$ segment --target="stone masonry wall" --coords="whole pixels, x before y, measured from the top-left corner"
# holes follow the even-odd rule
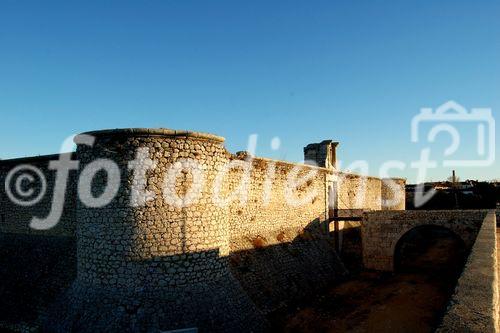
[[[274,216],[279,216],[278,220],[272,218],[274,226],[279,221],[289,221],[287,214],[302,218],[301,214],[306,213],[305,219],[310,218],[309,222],[323,214],[327,213],[327,185],[335,174],[339,174],[338,195],[339,209],[363,209],[368,210],[389,209],[404,209],[404,203],[391,207],[382,207],[382,199],[392,198],[392,192],[380,179],[373,177],[368,177],[345,173],[340,173],[327,169],[259,158],[254,158],[252,177],[252,186],[260,183],[260,188],[252,188],[252,194],[263,190],[263,181],[268,165],[273,162],[276,166],[275,178],[272,185],[272,202],[263,208],[261,192],[257,196],[260,201],[254,202],[253,207],[259,205],[259,212],[264,220],[267,214],[274,211]],[[11,233],[37,233],[51,235],[59,235],[74,236],[75,232],[76,206],[77,201],[76,194],[76,171],[70,171],[68,186],[62,219],[54,228],[42,231],[36,231],[29,227],[32,216],[45,217],[50,212],[54,183],[55,171],[48,169],[48,163],[53,160],[57,160],[58,155],[47,155],[49,156],[32,157],[0,161],[0,179],[3,185],[9,171],[18,166],[26,164],[39,168],[47,179],[47,189],[46,194],[40,202],[32,206],[20,206],[11,202],[6,193],[4,186],[0,186],[0,231]],[[315,201],[313,205],[299,207],[299,211],[293,212],[281,205],[283,198],[275,194],[283,194],[287,172],[296,166],[300,166],[304,170],[315,170],[319,173],[314,180],[315,186],[319,186],[322,192]],[[270,228],[265,223],[257,221],[256,225],[249,228],[243,227],[231,228],[231,238],[246,238],[253,228]],[[39,184],[28,184],[26,189],[34,188],[35,194],[39,190]],[[237,220],[240,210],[236,208],[229,213]],[[238,184],[238,172],[232,169],[229,174],[236,174],[235,184]],[[394,179],[404,190],[404,180]],[[225,152],[229,159],[232,154]],[[305,221],[301,220],[298,224],[302,225]],[[277,230],[281,227],[272,226]],[[242,232],[236,236],[238,230]],[[179,153],[183,150],[181,146]]]
[[[326,221],[328,212],[325,176],[329,173],[327,169],[303,165],[299,166],[295,164],[258,158],[253,158],[250,163],[252,168],[249,182],[247,202],[242,203],[236,202],[230,206],[230,247],[232,252],[254,249],[256,237],[260,239],[261,246],[269,246],[290,241],[301,235],[305,229],[309,229],[313,232],[320,232],[320,225]],[[311,179],[295,189],[291,189],[287,195],[287,181],[293,169],[301,170],[296,174],[300,177],[308,173],[315,175]],[[233,172],[231,181],[237,184],[241,181],[241,172]],[[270,187],[266,197],[266,181]],[[270,168],[274,170],[271,174],[267,173]]]
[[[338,197],[338,209],[353,209],[376,210],[380,210],[382,207],[381,201],[382,197],[381,189],[382,185],[382,181],[378,178],[345,173],[339,173],[339,182],[338,186],[339,190]]]
[[[232,271],[245,290],[264,313],[276,310],[284,301],[305,296],[314,292],[344,275],[346,271],[337,255],[325,230],[328,211],[326,180],[331,171],[323,168],[258,158],[252,158],[251,163],[251,174],[247,190],[248,196],[245,203],[236,202],[230,208],[230,243],[231,253],[230,258]],[[292,190],[286,185],[294,175],[301,177],[308,174],[313,176]],[[239,183],[242,178],[242,172],[236,172],[231,175],[230,182]]]
[[[177,163],[182,166],[183,159],[191,158],[205,170],[205,179],[212,179],[229,158],[220,140],[172,135],[145,136],[116,132],[96,132],[97,140],[93,147],[79,145],[77,153],[81,163],[80,171],[98,158],[107,158],[117,163],[121,173],[121,182],[117,196],[103,208],[90,208],[79,202],[77,207],[79,264],[78,278],[82,282],[116,288],[128,288],[146,285],[153,287],[184,285],[220,277],[222,264],[217,258],[229,254],[227,233],[228,223],[227,212],[214,204],[211,199],[211,181],[206,182],[199,199],[187,207],[166,203],[163,196],[163,187],[167,172]],[[155,198],[142,206],[130,201],[134,177],[127,164],[134,159],[139,148],[148,149],[148,158],[157,163],[156,168],[148,170],[146,191],[154,192]],[[190,186],[194,176],[179,172],[175,186],[171,191],[180,197]],[[100,178],[96,184],[94,192],[98,193],[104,183]],[[191,257],[181,261],[180,254]],[[179,260],[183,263],[178,267]]]
[[[57,160],[59,155],[50,155],[46,156],[32,157],[0,161],[0,232],[10,233],[33,234],[52,236],[65,236],[74,237],[75,233],[75,209],[76,203],[75,184],[76,172],[71,172],[68,183],[67,193],[65,197],[64,208],[60,222],[53,228],[46,230],[36,230],[30,227],[30,223],[33,217],[45,218],[49,214],[52,204],[55,181],[55,171],[49,170],[48,165],[50,161]],[[27,165],[32,166],[41,170],[43,175],[46,180],[46,190],[40,201],[32,205],[24,206],[12,202],[7,193],[5,185],[8,174],[15,168],[19,168]],[[9,188],[11,192],[18,199],[22,201],[29,199],[33,199],[38,196],[42,189],[42,184],[33,172],[24,168],[14,173],[11,179]],[[24,198],[18,195],[16,187],[18,176],[24,173],[34,178],[34,183],[29,182],[28,179],[19,183],[21,190],[26,192],[33,191],[33,194]]]

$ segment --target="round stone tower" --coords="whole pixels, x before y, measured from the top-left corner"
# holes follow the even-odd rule
[[[51,329],[63,331],[76,325],[82,331],[159,331],[195,327],[209,331],[262,330],[263,321],[258,311],[232,275],[227,264],[229,233],[227,209],[215,204],[212,199],[215,177],[231,159],[223,144],[224,138],[209,134],[161,129],[119,129],[84,133],[81,137],[93,138],[94,143],[78,144],[76,156],[80,162],[79,193],[77,208],[77,278],[68,295],[70,307],[51,322]]]
[[[168,130],[128,129],[84,133],[95,138],[93,146],[79,145],[77,152],[82,171],[101,159],[110,160],[118,166],[121,180],[117,194],[112,201],[103,208],[89,207],[80,201],[77,206],[78,234],[78,281],[84,284],[117,289],[169,287],[186,285],[218,278],[227,272],[220,257],[228,255],[228,220],[224,209],[214,204],[211,195],[212,186],[211,181],[228,161],[228,154],[222,144],[224,139],[213,135]],[[93,197],[102,194],[105,186],[113,186],[97,172],[92,185]],[[189,203],[182,199],[194,191],[193,198]],[[194,182],[201,183],[202,189]],[[142,174],[143,184],[139,184]]]

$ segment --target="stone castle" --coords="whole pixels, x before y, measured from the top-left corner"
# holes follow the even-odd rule
[[[224,138],[210,134],[162,129],[134,129],[100,130],[84,134],[96,138],[92,145],[78,143],[76,152],[69,154],[71,159],[79,161],[79,170],[70,171],[60,222],[49,230],[37,230],[30,227],[32,217],[44,218],[50,212],[57,175],[49,163],[58,159],[60,155],[52,155],[0,161],[0,179],[4,182],[9,171],[18,166],[28,164],[41,169],[47,180],[47,196],[34,205],[21,206],[10,201],[5,188],[0,189],[1,229],[2,234],[28,235],[35,240],[50,237],[70,239],[76,243],[74,258],[76,269],[74,280],[55,297],[39,315],[40,327],[49,332],[85,332],[108,331],[160,332],[194,327],[207,332],[265,331],[266,327],[265,313],[275,310],[286,300],[298,299],[344,276],[346,270],[336,251],[341,240],[338,235],[350,222],[329,223],[361,216],[365,211],[404,210],[404,178],[383,179],[339,172],[336,167],[336,142],[328,141],[309,145],[304,148],[305,161],[314,161],[314,165],[292,163],[250,156],[244,153],[232,154],[224,148]],[[105,207],[91,207],[78,200],[79,178],[86,166],[99,159],[113,160],[119,168],[120,177],[116,195]],[[179,173],[169,191],[181,198],[187,196],[194,183],[196,174],[181,171],[186,159],[196,160],[206,179],[195,202],[181,207],[165,200],[163,182],[172,166],[180,164]],[[138,149],[145,149],[155,168],[145,162],[136,166],[147,174],[146,189],[153,196],[141,206],[131,200],[135,180],[129,162],[136,158]],[[92,195],[96,197],[106,191],[106,176],[97,171],[92,182]],[[290,178],[303,176],[312,171],[312,176],[292,189],[288,188]],[[217,196],[225,205],[213,200],[215,187]],[[291,195],[301,204],[289,204]]]

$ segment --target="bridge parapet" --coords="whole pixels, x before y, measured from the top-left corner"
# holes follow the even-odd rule
[[[442,322],[440,326],[436,332],[440,333],[449,332],[477,332],[483,333],[500,331],[498,322],[499,314],[498,279],[496,225],[496,217],[493,210],[485,218],[462,274],[458,281],[456,290],[451,300]]]

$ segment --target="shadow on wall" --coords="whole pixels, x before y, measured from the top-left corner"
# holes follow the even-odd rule
[[[281,232],[276,235],[279,244],[269,246],[265,243],[271,240],[257,236],[251,239],[254,249],[231,253],[229,258],[231,271],[251,298],[264,313],[272,312],[292,301],[307,297],[330,284],[346,277],[347,271],[335,250],[334,238],[323,231],[327,228],[318,218],[310,223],[290,241],[284,241],[288,236],[285,232]]]
[[[0,297],[1,320],[10,324],[26,323],[35,328],[43,320],[45,329],[52,332],[137,331],[154,331],[193,327],[213,331],[247,331],[251,328],[256,332],[264,330],[267,324],[263,315],[293,301],[306,297],[345,276],[347,272],[335,252],[331,237],[320,231],[325,227],[316,219],[292,240],[275,245],[256,242],[253,249],[232,253],[229,257],[219,258],[223,268],[218,276],[207,277],[206,281],[195,283],[178,280],[176,285],[170,285],[169,272],[174,268],[179,272],[190,269],[185,264],[194,258],[217,258],[218,250],[187,254],[183,259],[178,256],[165,256],[134,263],[137,270],[133,273],[143,287],[134,289],[102,288],[75,283],[64,293],[76,275],[76,264],[74,239],[57,239],[51,237],[20,235],[2,235],[1,298]],[[165,277],[164,287],[159,287],[157,282],[150,278],[153,270]]]
[[[70,286],[76,275],[76,259],[75,238],[16,234],[0,234],[0,322],[7,322],[11,324],[16,324],[24,322],[33,323],[37,322],[40,310],[55,300],[57,296]]]

